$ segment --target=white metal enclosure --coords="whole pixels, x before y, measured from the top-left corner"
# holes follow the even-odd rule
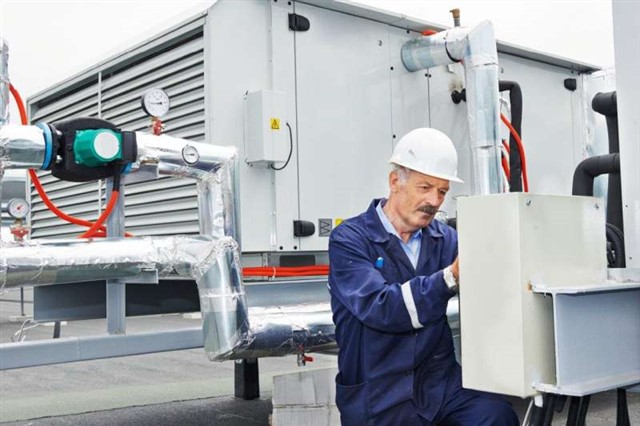
[[[463,88],[464,75],[457,65],[410,73],[400,61],[401,44],[434,25],[341,2],[307,1],[278,2],[259,0],[238,2],[221,0],[204,13],[29,99],[31,121],[50,121],[83,115],[105,118],[128,130],[142,130],[150,124],[139,107],[139,96],[149,87],[162,86],[171,96],[172,109],[165,121],[167,134],[218,144],[237,146],[244,159],[244,113],[246,93],[267,89],[285,93],[285,122],[292,126],[293,150],[289,164],[280,172],[263,165],[241,164],[241,211],[242,247],[244,253],[325,252],[330,228],[365,209],[372,198],[386,195],[387,162],[396,140],[414,127],[431,126],[450,134],[459,150],[462,185],[454,185],[444,209],[450,218],[456,215],[456,196],[471,193],[471,165],[465,104],[452,104],[450,91]],[[570,194],[572,172],[585,153],[583,133],[584,84],[584,74],[595,71],[594,67],[501,44],[498,48],[502,76],[520,83],[524,98],[522,134],[528,154],[531,192]],[[194,186],[175,178],[156,182],[129,185],[126,190],[126,226],[135,235],[197,233]],[[74,215],[97,211],[96,183],[75,184],[44,179],[53,200]],[[66,236],[76,233],[75,226],[58,223],[34,194],[33,238]],[[309,237],[294,237],[293,220],[314,222],[317,231]],[[311,22],[309,31],[289,30],[289,13],[301,14]],[[563,81],[575,77],[579,88],[573,92],[564,88]]]

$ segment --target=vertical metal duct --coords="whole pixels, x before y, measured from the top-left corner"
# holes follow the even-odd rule
[[[464,63],[470,140],[473,153],[474,177],[474,194],[489,194],[502,192],[500,169],[499,101],[498,82],[499,73],[496,43],[492,24],[485,20],[473,29],[455,28],[432,35],[408,41],[403,46],[401,52],[402,60],[406,68],[412,72],[427,68],[459,62]]]

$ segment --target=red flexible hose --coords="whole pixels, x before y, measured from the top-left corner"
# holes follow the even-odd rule
[[[505,149],[508,155],[509,154],[510,156],[510,149],[507,143],[506,144],[506,140],[503,139],[502,142],[503,146]]]
[[[506,158],[503,154],[501,157],[502,167],[506,175],[508,180],[510,180],[510,172],[508,163]]]
[[[511,134],[516,141],[521,161],[524,192],[529,192],[528,180],[528,176],[526,163],[526,159],[523,145],[520,137],[515,129],[506,117],[502,114],[500,114],[501,119],[504,124],[509,128]]]
[[[100,216],[96,221],[86,232],[82,234],[79,238],[89,238],[93,237],[96,232],[100,230],[104,222],[109,216],[114,208],[117,201],[119,195],[119,191],[113,190],[110,197],[106,207]]]
[[[11,83],[9,86],[10,91],[16,102],[19,111],[21,122],[24,126],[28,124],[28,120],[26,111],[23,100],[22,99],[19,93]]]
[[[243,268],[243,276],[248,277],[297,277],[310,276],[327,275],[329,272],[329,265],[310,265],[312,266],[296,267],[249,267]]]

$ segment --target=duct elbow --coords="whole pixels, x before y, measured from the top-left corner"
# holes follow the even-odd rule
[[[211,243],[204,263],[199,264],[197,268],[192,270],[192,274],[198,285],[203,323],[204,343],[205,351],[209,359],[213,361],[222,361],[230,358],[234,352],[247,340],[251,339],[250,334],[247,303],[241,276],[241,270],[237,243],[230,236]]]

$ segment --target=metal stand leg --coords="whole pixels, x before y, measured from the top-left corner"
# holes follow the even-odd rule
[[[586,417],[589,405],[590,400],[590,396],[589,395],[582,397],[571,397],[570,407],[567,419],[566,426],[584,426],[586,421]]]
[[[25,317],[24,306],[24,289],[22,286],[20,289],[20,302],[21,316],[24,317]]]
[[[590,395],[588,395],[581,398],[580,397],[580,401],[578,409],[578,416],[576,425],[579,426],[584,426],[586,421],[586,417],[589,405],[590,399]]]
[[[235,397],[249,400],[259,398],[260,394],[259,383],[259,376],[258,359],[245,359],[243,360],[237,360],[234,367],[235,383]]]
[[[532,408],[531,416],[529,422],[526,426],[538,426],[540,425],[543,418],[544,408],[545,407],[539,407],[534,404]]]
[[[553,394],[546,394],[543,409],[544,414],[543,419],[542,426],[551,426],[553,418],[555,411],[555,404],[557,395]]]
[[[566,426],[573,426],[577,423],[579,403],[580,399],[579,397],[570,397],[570,405],[567,417]]]
[[[628,410],[626,390],[621,388],[617,389],[617,413],[616,426],[630,426],[630,419]]]
[[[56,321],[54,322],[53,339],[55,339],[60,338],[61,332],[61,321]]]

